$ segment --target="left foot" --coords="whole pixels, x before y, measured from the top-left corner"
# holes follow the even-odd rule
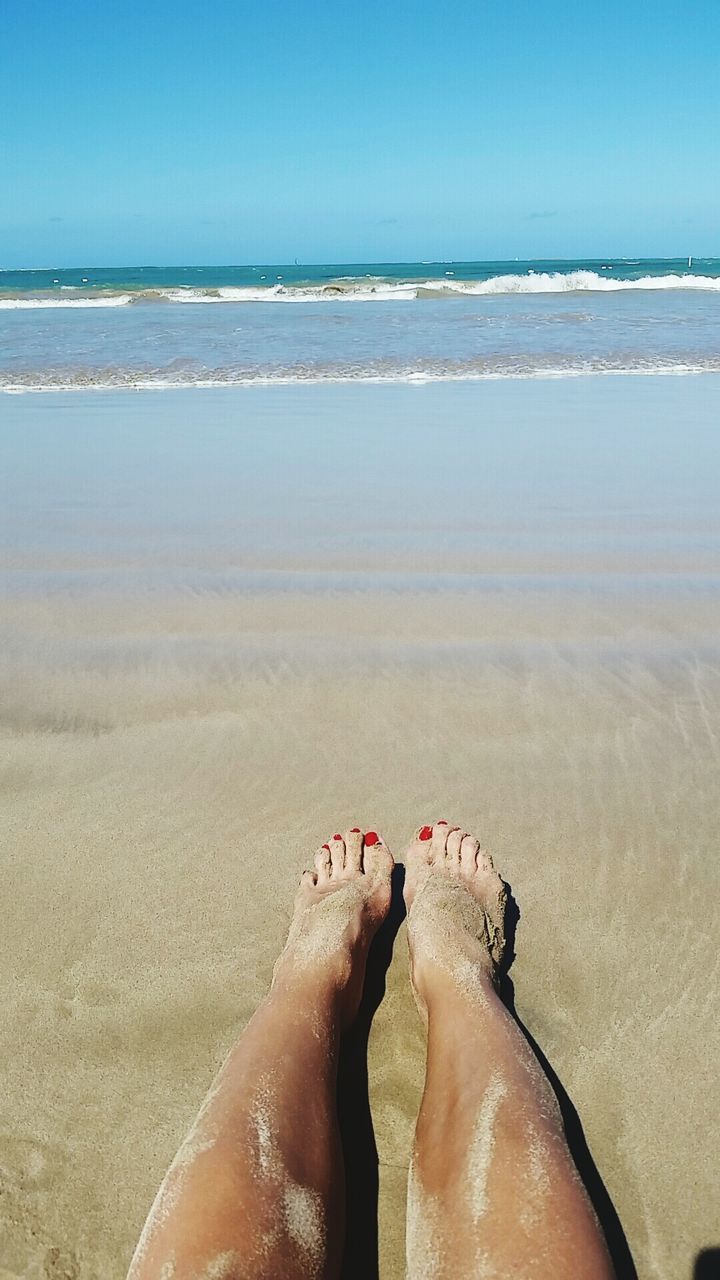
[[[393,859],[382,838],[375,833],[353,829],[334,836],[316,852],[314,860],[315,870],[303,872],[287,943],[275,966],[273,985],[317,983],[330,986],[338,995],[342,1019],[349,1023],[357,1012],[362,992],[367,954],[373,937],[387,916],[390,906]]]

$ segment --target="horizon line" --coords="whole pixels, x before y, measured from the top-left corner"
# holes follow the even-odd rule
[[[0,273],[84,270],[88,271],[157,270],[245,269],[306,267],[311,268],[337,266],[351,267],[392,266],[450,266],[483,264],[490,265],[513,264],[568,263],[579,262],[590,263],[623,262],[627,263],[660,262],[680,262],[690,259],[707,262],[720,261],[720,256],[686,253],[675,255],[620,255],[560,257],[500,258],[477,258],[396,260],[382,259],[363,261],[348,260],[291,262],[247,262],[197,263],[199,262],[98,264],[79,263],[71,266],[58,266],[54,265],[11,267],[0,266]]]

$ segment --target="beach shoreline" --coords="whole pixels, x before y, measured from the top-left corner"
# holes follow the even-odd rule
[[[367,383],[371,384],[416,383],[720,372],[715,332],[720,259],[576,260],[563,261],[388,264],[270,267],[85,268],[76,270],[0,272],[0,392],[13,393],[67,390],[200,388]]]

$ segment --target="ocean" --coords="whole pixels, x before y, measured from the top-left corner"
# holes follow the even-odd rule
[[[720,258],[380,264],[347,264],[274,266],[90,268],[0,271],[0,390],[10,392],[104,388],[156,388],[331,381],[429,381],[606,374],[720,372]]]

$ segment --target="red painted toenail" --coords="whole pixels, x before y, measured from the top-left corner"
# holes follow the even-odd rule
[[[329,852],[330,852],[330,849],[328,844],[324,844],[321,846]]]
[[[379,837],[377,833],[373,831],[365,832],[364,842],[366,846],[371,846],[375,845],[379,843]]]
[[[334,841],[340,841],[343,837],[338,833],[333,836]]]
[[[432,828],[428,826],[424,826],[419,833],[419,839],[425,841],[430,840],[432,836]]]
[[[358,834],[361,832],[361,828],[353,828],[352,830],[351,828],[351,833]]]

